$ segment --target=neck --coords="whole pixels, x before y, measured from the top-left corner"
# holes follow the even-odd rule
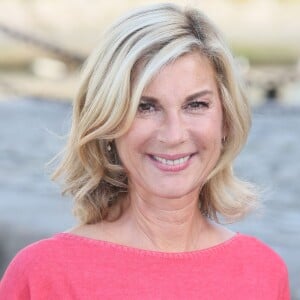
[[[158,251],[173,252],[192,251],[200,248],[200,238],[202,234],[208,226],[208,222],[206,218],[202,216],[198,206],[198,193],[191,194],[178,199],[165,199],[153,197],[145,197],[137,193],[131,193],[129,202],[130,202],[126,215],[130,223],[131,233],[135,240],[131,242],[140,248]]]

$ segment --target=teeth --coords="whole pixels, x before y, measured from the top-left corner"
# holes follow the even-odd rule
[[[190,156],[183,157],[179,159],[171,160],[159,157],[160,156],[153,156],[155,160],[156,160],[162,163],[162,164],[174,166],[172,165],[179,165],[184,163],[188,160]]]

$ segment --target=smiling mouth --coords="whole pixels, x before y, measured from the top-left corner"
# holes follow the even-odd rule
[[[192,155],[188,155],[174,159],[169,159],[162,157],[154,155],[150,155],[152,159],[166,166],[179,166],[184,164],[190,159]]]

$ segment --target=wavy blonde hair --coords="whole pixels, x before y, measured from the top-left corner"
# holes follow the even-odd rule
[[[233,58],[220,33],[208,18],[195,8],[182,8],[173,4],[158,4],[135,10],[122,17],[103,34],[100,44],[89,57],[83,69],[81,83],[74,104],[71,130],[62,160],[53,176],[54,179],[62,178],[64,186],[63,193],[72,194],[74,201],[74,212],[82,224],[95,223],[105,219],[117,218],[122,213],[120,209],[123,197],[128,193],[127,176],[120,163],[114,141],[128,130],[133,122],[143,89],[162,67],[181,56],[196,50],[208,58],[215,72],[223,108],[224,125],[227,130],[227,135],[219,161],[211,172],[199,195],[199,208],[203,214],[217,221],[220,215],[228,221],[237,220],[247,213],[256,203],[256,195],[251,185],[236,178],[232,170],[232,162],[246,142],[251,121],[249,105],[245,96],[244,89],[235,71]]]

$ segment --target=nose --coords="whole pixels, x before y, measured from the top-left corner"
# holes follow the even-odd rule
[[[166,113],[160,127],[158,135],[158,140],[163,143],[170,145],[170,146],[180,144],[185,142],[187,138],[187,127],[184,121],[184,117],[177,111],[171,111],[173,112]]]

